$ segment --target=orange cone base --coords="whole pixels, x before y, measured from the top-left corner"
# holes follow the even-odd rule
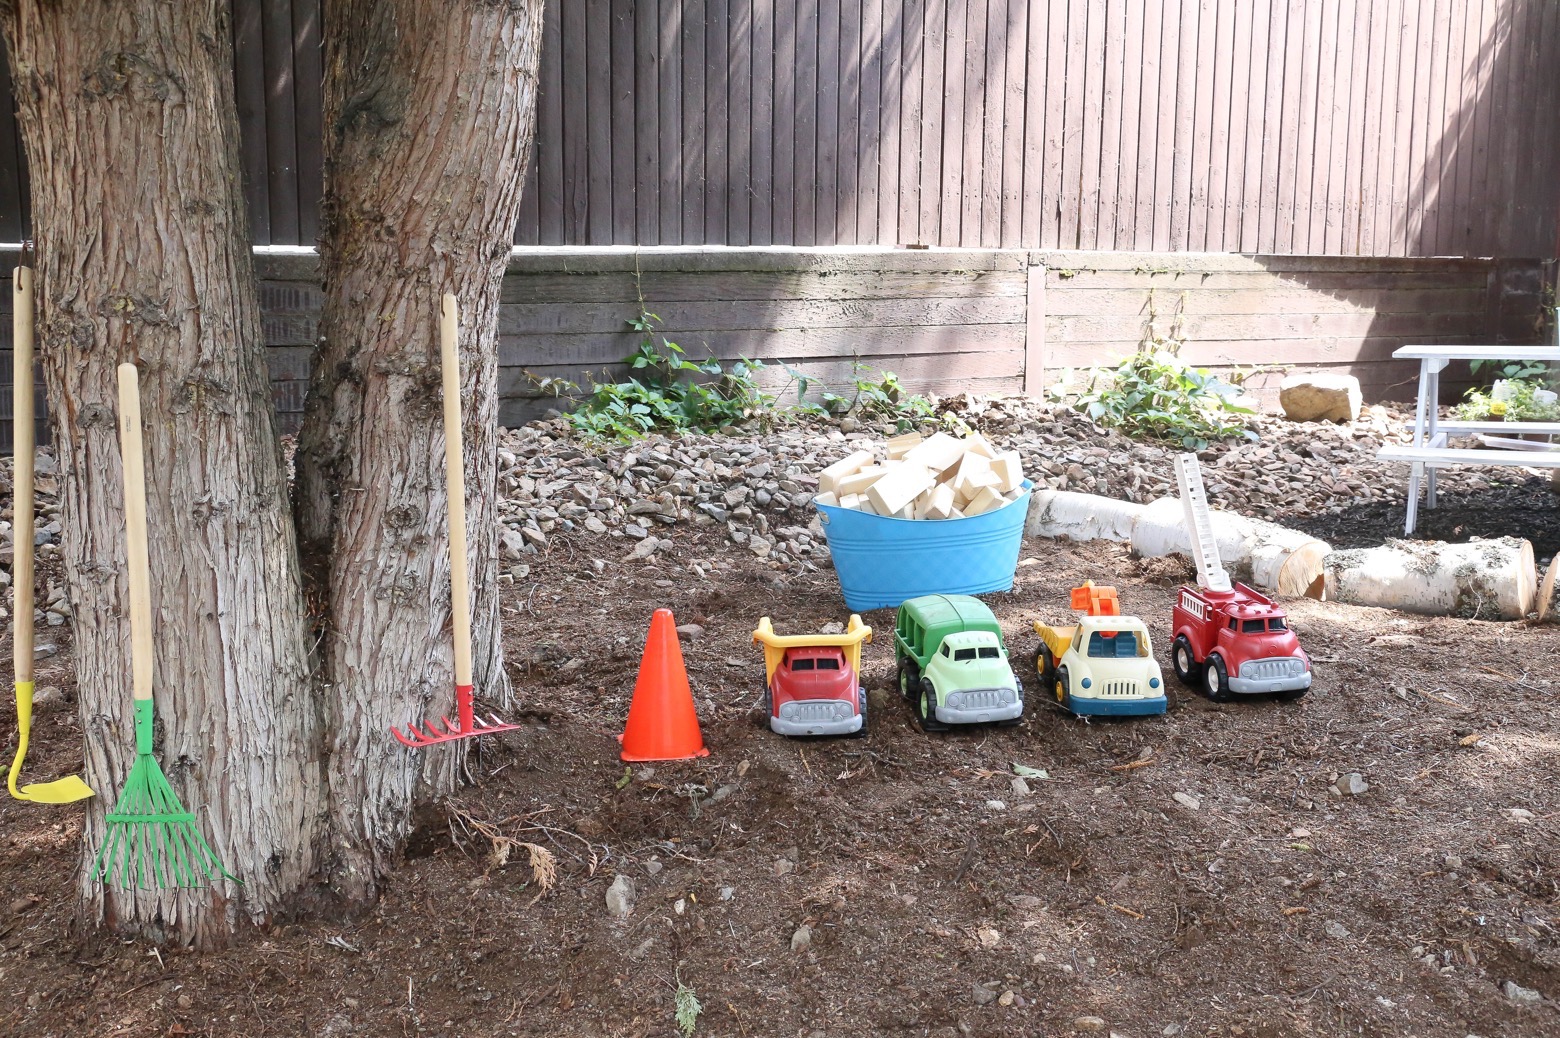
[[[710,752],[704,745],[671,611],[659,608],[653,615],[624,732],[619,738],[622,746],[621,759],[628,762],[645,762],[682,760],[708,756]]]

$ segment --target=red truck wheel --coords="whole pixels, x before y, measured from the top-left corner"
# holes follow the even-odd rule
[[[1178,680],[1187,687],[1197,687],[1201,675],[1202,665],[1197,663],[1189,639],[1183,634],[1178,634],[1174,640],[1172,648],[1172,666]]]
[[[1210,700],[1217,702],[1227,702],[1235,697],[1229,688],[1229,679],[1226,665],[1218,654],[1212,653],[1206,660],[1203,669],[1204,687]]]

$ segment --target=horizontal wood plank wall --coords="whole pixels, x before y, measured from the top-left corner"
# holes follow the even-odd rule
[[[515,255],[506,276],[500,313],[501,421],[520,424],[551,406],[530,377],[615,377],[638,338],[626,328],[640,299],[691,357],[763,358],[771,386],[785,382],[781,361],[840,391],[849,389],[858,360],[874,377],[891,370],[912,390],[943,393],[1040,391],[1077,368],[1111,364],[1148,342],[1180,339],[1183,358],[1208,367],[1267,368],[1274,377],[1291,368],[1336,370],[1360,376],[1367,401],[1410,398],[1415,370],[1389,358],[1393,349],[1410,342],[1534,343],[1549,335],[1541,310],[1552,289],[1552,265],[1530,261],[1378,259],[1001,250],[642,250],[537,250]],[[301,415],[322,302],[314,256],[257,255],[259,296],[276,406],[283,431],[294,431]],[[0,251],[0,372],[11,365],[10,276],[17,254]],[[9,444],[7,398],[0,394],[0,447]]]
[[[529,245],[868,244],[1315,255],[1548,257],[1556,255],[1560,121],[1560,3],[1550,0],[598,0],[553,0],[548,6],[535,148],[516,243]],[[233,0],[234,72],[251,220],[256,243],[311,244],[317,232],[321,169],[319,0]],[[25,174],[8,97],[0,115],[0,241],[16,241],[25,230]]]
[[[1416,370],[1389,357],[1404,343],[1535,342],[1545,334],[1540,315],[1550,275],[1544,264],[1527,261],[1378,259],[1001,250],[642,250],[535,250],[516,254],[506,276],[500,313],[501,421],[516,425],[552,405],[536,386],[537,378],[618,379],[639,337],[627,328],[642,299],[665,335],[694,357],[753,358],[766,361],[765,382],[777,388],[789,380],[780,364],[796,368],[836,392],[849,390],[857,362],[874,375],[891,370],[913,391],[1015,393],[1052,384],[1070,369],[1112,364],[1146,343],[1179,341],[1182,358],[1213,368],[1266,368],[1273,376],[1293,368],[1335,370],[1360,376],[1367,401],[1410,398]],[[261,301],[278,408],[288,429],[301,411],[320,300],[312,257],[260,256]]]

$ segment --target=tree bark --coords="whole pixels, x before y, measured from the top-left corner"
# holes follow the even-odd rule
[[[86,738],[86,777],[98,794],[87,805],[79,892],[84,919],[155,939],[206,946],[219,943],[243,921],[260,922],[285,905],[316,870],[316,846],[325,815],[318,709],[312,698],[303,601],[262,347],[247,223],[239,187],[238,138],[226,4],[129,0],[112,4],[15,0],[0,7],[32,177],[40,294],[39,346],[60,462],[63,555],[71,592],[80,711]],[[124,515],[116,421],[115,365],[127,359],[141,366],[148,482],[159,757],[174,787],[224,864],[244,882],[185,892],[107,892],[90,869],[133,755]]]
[[[405,840],[413,796],[454,787],[466,744],[410,753],[387,736],[389,727],[453,713],[447,526],[437,326],[441,294],[452,291],[459,301],[477,695],[507,697],[496,596],[498,521],[496,512],[497,320],[501,281],[510,249],[533,126],[542,1],[339,0],[325,4],[325,196],[321,251],[324,292],[321,335],[297,458],[299,525],[308,559],[328,559],[329,615],[322,648],[335,739],[329,776],[337,833],[332,885],[349,900],[368,901]]]

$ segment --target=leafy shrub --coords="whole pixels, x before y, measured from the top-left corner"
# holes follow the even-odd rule
[[[1201,450],[1211,442],[1241,435],[1254,439],[1255,435],[1245,428],[1244,417],[1255,412],[1233,402],[1240,389],[1205,370],[1189,366],[1168,350],[1136,352],[1114,369],[1096,371],[1073,406],[1103,426],[1118,428],[1131,437],[1172,442],[1192,450]]]
[[[620,439],[634,439],[655,430],[678,432],[686,430],[710,431],[768,413],[776,401],[758,385],[754,374],[764,366],[762,361],[742,358],[726,367],[713,358],[702,361],[688,361],[681,346],[653,333],[661,318],[645,311],[627,324],[644,335],[636,350],[625,359],[631,374],[622,382],[596,382],[592,377],[590,391],[567,417],[574,429],[588,435]],[[556,396],[577,391],[579,386],[566,380],[531,376],[536,386]]]
[[[1468,391],[1463,402],[1453,412],[1460,420],[1471,421],[1498,419],[1508,421],[1560,421],[1560,404],[1536,400],[1536,393],[1544,388],[1540,382],[1529,378],[1508,378],[1510,399],[1495,400],[1491,390],[1475,388]]]

